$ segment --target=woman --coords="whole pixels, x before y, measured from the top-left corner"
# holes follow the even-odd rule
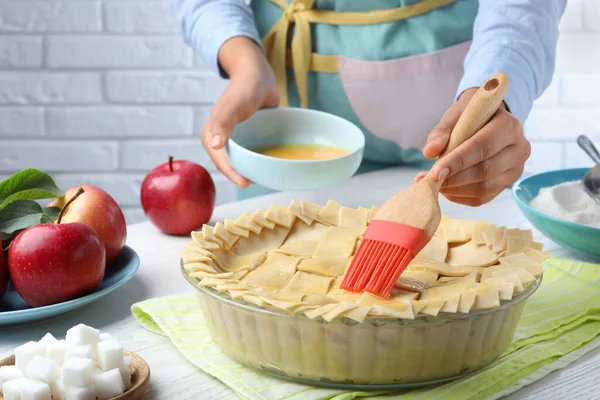
[[[453,202],[474,206],[487,203],[520,177],[531,148],[524,135],[523,126],[535,100],[542,94],[552,79],[559,22],[567,0],[287,0],[253,0],[249,7],[244,0],[173,0],[185,39],[216,72],[230,80],[228,86],[216,104],[202,134],[202,142],[219,170],[243,189],[251,183],[231,168],[223,148],[234,126],[262,107],[297,106],[313,108],[339,115],[357,124],[367,136],[364,159],[360,172],[396,165],[432,165],[426,160],[437,157],[446,145],[450,132],[476,89],[493,73],[505,72],[511,82],[504,104],[487,125],[434,168],[438,179],[447,179],[442,194]]]

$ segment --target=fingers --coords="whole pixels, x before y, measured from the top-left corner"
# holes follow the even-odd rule
[[[203,138],[203,142],[208,149],[220,149],[224,147],[233,130],[237,123],[249,117],[245,115],[250,113],[246,110],[248,107],[243,103],[242,98],[232,94],[229,88],[216,103],[205,126],[202,134]]]
[[[445,149],[448,143],[450,135],[460,116],[464,108],[461,102],[457,102],[446,111],[439,124],[432,130],[427,139],[427,143],[423,150],[423,153],[426,158],[435,158]]]
[[[451,129],[446,128],[442,126],[438,125],[432,131],[428,137],[426,145],[423,150],[423,155],[427,158],[434,158],[438,156],[446,147],[448,143],[451,131]]]
[[[227,178],[242,188],[248,187],[251,182],[234,170],[228,160],[224,147],[234,128],[237,123],[249,117],[248,107],[244,104],[243,97],[233,95],[230,86],[215,105],[207,123],[202,133],[202,142],[212,160],[219,171],[224,174]]]
[[[481,182],[497,177],[510,169],[514,168],[515,161],[521,158],[520,152],[516,145],[510,145],[502,150],[497,154],[486,160],[484,160],[452,176],[445,181],[442,188],[450,188],[461,187],[465,185]]]
[[[456,187],[444,188],[439,192],[446,196],[465,198],[484,198],[491,194],[497,194],[511,185],[522,175],[522,168],[515,168],[508,170],[496,177],[486,180]]]
[[[441,171],[448,170],[449,177],[492,157],[508,146],[525,141],[522,127],[517,119],[504,110],[499,110],[488,124],[486,125],[470,139],[463,143],[437,163],[432,170],[433,176],[438,176]]]
[[[202,138],[203,143],[211,159],[219,171],[224,175],[231,181],[243,188],[247,187],[252,183],[236,171],[235,171],[229,162],[225,149],[215,149],[211,147],[209,143],[206,143],[208,136],[203,135]]]
[[[426,171],[422,171],[418,173],[413,180],[413,184],[414,184],[422,180],[427,174],[427,172]]]
[[[447,199],[455,203],[464,205],[472,207],[478,207],[484,204],[488,203],[498,196],[502,191],[482,197],[477,198],[469,197],[458,197],[446,195],[445,196]]]

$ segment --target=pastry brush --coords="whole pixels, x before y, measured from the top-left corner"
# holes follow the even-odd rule
[[[433,177],[431,171],[421,180],[387,200],[375,215],[369,225],[341,284],[342,289],[354,292],[368,292],[383,297],[387,297],[401,273],[430,240],[440,225],[441,213],[438,197],[443,181]],[[467,105],[451,133],[448,145],[440,155],[437,162],[464,142],[470,138],[486,124],[498,110],[508,89],[508,77],[502,73],[497,73],[488,79],[475,93]]]

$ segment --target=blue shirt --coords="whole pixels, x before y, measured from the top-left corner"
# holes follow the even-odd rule
[[[524,124],[535,101],[550,84],[554,71],[559,22],[568,0],[480,0],[478,12],[474,27],[473,42],[464,62],[464,74],[457,92],[457,96],[468,88],[479,87],[496,71],[503,71],[511,78],[511,84],[505,99],[512,113]],[[261,44],[260,38],[255,26],[252,11],[245,0],[173,0],[177,15],[185,40],[216,73],[222,74],[218,62],[218,53],[222,45],[231,38],[237,36],[245,36]]]

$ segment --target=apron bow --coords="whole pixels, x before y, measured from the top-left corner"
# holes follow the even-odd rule
[[[294,14],[306,11],[305,3],[301,0],[295,0],[285,9],[284,13],[285,17],[291,22],[296,20]]]

